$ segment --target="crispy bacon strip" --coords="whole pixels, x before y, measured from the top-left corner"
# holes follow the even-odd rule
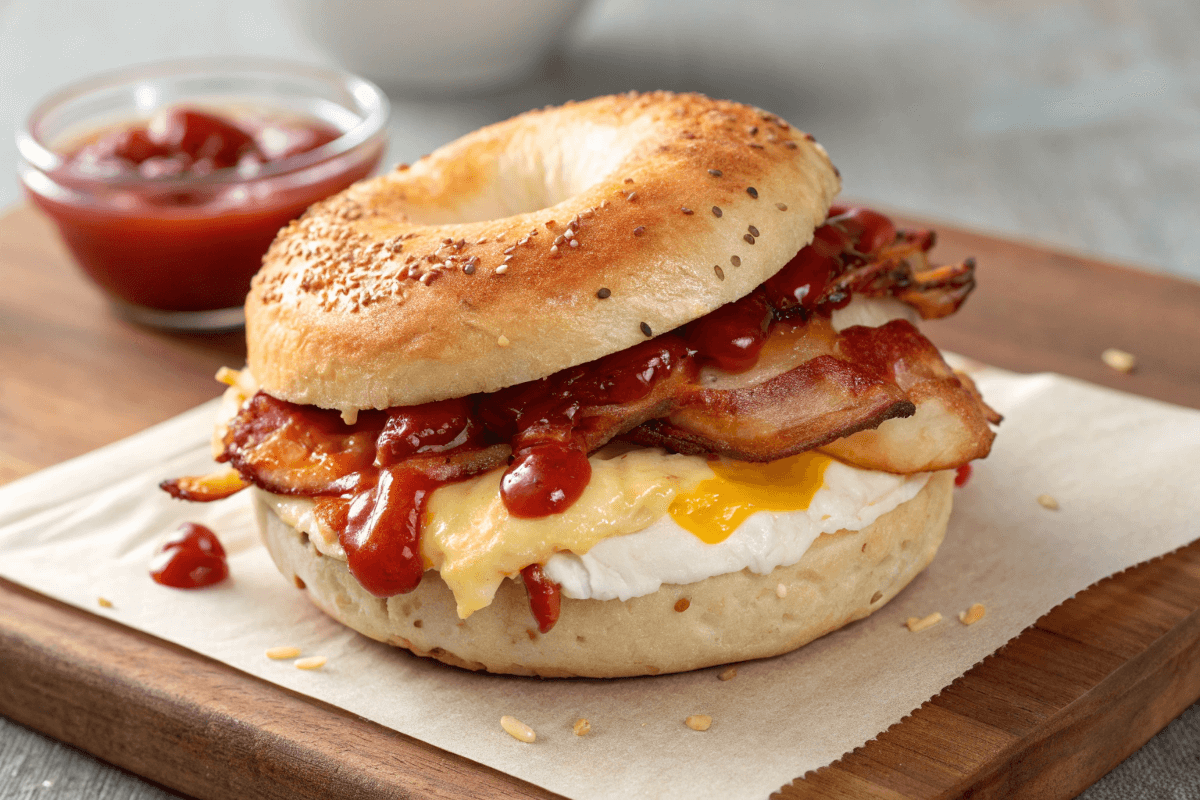
[[[159,487],[175,498],[195,502],[210,502],[226,498],[251,485],[243,479],[235,469],[230,468],[202,476],[181,477],[161,482]]]
[[[871,430],[864,430],[824,445],[821,450],[842,460],[860,467],[897,473],[909,473],[952,468],[987,455],[995,435],[988,422],[999,422],[999,415],[983,403],[972,383],[964,383],[946,364],[937,349],[906,320],[895,320],[877,328],[853,327],[843,330],[840,351],[853,361],[871,359],[916,405],[916,415],[902,423],[888,421]]]

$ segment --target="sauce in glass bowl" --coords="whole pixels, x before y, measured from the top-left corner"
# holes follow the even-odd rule
[[[275,232],[314,203],[371,174],[383,154],[387,101],[376,87],[353,76],[330,70],[254,60],[173,62],[101,78],[61,92],[38,108],[17,140],[23,157],[21,177],[29,198],[51,217],[79,266],[104,291],[120,314],[144,324],[183,330],[214,330],[234,328],[242,323],[241,304]]]

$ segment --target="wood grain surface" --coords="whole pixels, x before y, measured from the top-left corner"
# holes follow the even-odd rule
[[[540,789],[151,637],[0,581],[0,663],[7,665],[0,686],[0,713],[172,788],[199,797],[549,797]],[[1200,696],[1200,543],[1105,580],[1059,607],[898,725],[835,764],[780,789],[781,797],[1070,797],[1097,779]],[[219,393],[210,376],[221,364],[240,364],[243,354],[239,336],[199,337],[156,333],[119,322],[70,265],[45,220],[23,207],[0,219],[0,364],[0,481],[18,477],[162,421]],[[927,326],[937,343],[992,364],[1022,371],[1052,370],[1160,399],[1200,408],[1200,352],[1186,344],[1200,341],[1200,286],[978,234],[942,228],[938,256],[946,260],[973,253],[979,260],[981,289],[955,318]],[[1130,375],[1112,372],[1099,361],[1099,352],[1112,345],[1136,354],[1139,367]]]

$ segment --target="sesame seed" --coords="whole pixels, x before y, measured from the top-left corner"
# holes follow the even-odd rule
[[[759,130],[758,126],[750,126],[749,130],[749,134],[752,136],[757,135],[757,134]]]
[[[516,247],[517,246],[511,246],[503,251],[506,255],[511,254],[515,251]]]
[[[568,239],[573,238],[575,234],[573,229],[569,227],[562,235],[562,239]]]
[[[509,255],[507,256],[506,256],[503,263],[507,264],[511,262],[515,256],[513,255]]]
[[[693,730],[700,731],[706,731],[711,727],[712,721],[712,717],[708,715],[690,715],[685,720],[686,725]]]
[[[967,610],[959,613],[958,617],[961,623],[965,625],[970,625],[976,623],[985,616],[986,610],[984,604],[976,603],[970,606]]]
[[[606,299],[611,296],[611,290],[606,287],[601,287],[596,293],[596,297],[600,299]]]
[[[752,198],[757,199],[759,195],[757,189],[751,186],[752,187],[747,187],[746,191]]]
[[[1134,355],[1128,352],[1115,348],[1108,348],[1101,353],[1101,360],[1111,369],[1125,373],[1130,373],[1136,368],[1136,359]]]
[[[638,192],[634,191],[629,193],[626,197],[627,201],[633,202],[637,197],[637,193]]]
[[[756,238],[760,236],[759,230],[755,226],[751,225],[748,228],[749,233]]]
[[[721,177],[724,173],[719,169],[708,169],[708,174],[714,177]]]
[[[778,210],[782,211],[786,211],[789,207],[784,203],[778,201],[775,205]]]
[[[274,660],[285,660],[297,658],[301,653],[300,648],[292,646],[281,646],[268,649],[265,654],[267,658]]]
[[[747,145],[753,149],[761,149],[759,150],[765,149],[763,145],[759,143],[755,142],[751,142]]]
[[[732,255],[730,259],[731,263],[734,267],[740,267],[742,263],[740,257],[736,255]]]
[[[557,244],[553,244],[550,249],[551,256],[557,257],[559,254],[559,248]]]
[[[752,245],[755,244],[755,237],[748,233],[743,236],[743,238],[747,243]]]
[[[687,598],[680,598],[674,605],[674,611],[681,613],[687,610],[690,606],[690,600]]]
[[[814,136],[810,133],[805,132],[804,136],[806,140],[812,142],[816,141]]]
[[[580,718],[574,723],[573,728],[574,734],[577,736],[584,736],[590,732],[591,728],[590,722],[585,718]]]
[[[488,242],[489,241],[486,237],[482,237],[478,239],[477,239],[475,243],[478,244],[483,244]]]
[[[919,632],[935,625],[942,620],[941,612],[935,612],[923,618],[910,617],[906,620],[905,624],[911,632]]]
[[[103,608],[113,608],[113,603],[105,597],[98,597],[97,600],[98,605]]]
[[[775,591],[776,594],[779,599],[782,599],[786,597],[788,592],[788,588],[785,584],[781,583],[777,583]]]
[[[294,661],[294,665],[297,669],[306,670],[315,670],[320,668],[326,664],[327,660],[326,656],[314,656],[300,659]]]
[[[579,244],[577,239],[571,239],[568,243],[571,248],[576,248],[580,245]]]
[[[683,214],[687,215],[691,215],[694,213],[693,210],[687,207],[681,207],[681,210]]]
[[[714,269],[715,273],[720,280],[724,280],[725,276],[723,269],[718,265],[714,265]]]
[[[545,222],[545,226],[547,229],[551,229],[557,224],[555,220],[551,219]]]
[[[503,715],[500,721],[501,727],[510,735],[521,742],[532,743],[536,741],[536,734],[532,728],[513,717],[508,715]]]
[[[1049,510],[1059,510],[1059,503],[1054,497],[1048,494],[1044,494],[1037,497],[1037,502],[1043,507]]]
[[[640,236],[644,234],[645,230],[645,226],[638,226],[634,228],[633,233],[634,236]]]
[[[510,340],[504,335],[500,335],[497,339],[497,345],[500,347],[508,347],[510,344]]]
[[[719,673],[717,677],[722,681],[728,681],[737,676],[737,666],[731,666]]]
[[[507,272],[508,268],[508,263],[504,263],[496,267],[495,272],[497,275],[501,275]]]
[[[722,210],[716,206],[712,206],[712,212],[714,216],[720,218],[723,214]]]
[[[475,262],[469,262],[464,265],[463,270],[464,274],[471,275],[475,273],[476,267]]]
[[[789,149],[797,149],[798,146],[797,143],[791,140],[786,140],[783,145]]]
[[[450,238],[446,238],[441,240],[442,245],[443,244],[453,244],[454,239]]]
[[[527,236],[519,240],[517,244],[523,246],[528,244],[530,240],[530,236]]]
[[[647,323],[643,321],[639,325],[641,331],[645,336],[649,338],[653,336],[652,330],[651,326]]]
[[[630,184],[634,183],[634,179],[630,178],[631,177],[626,177],[623,182],[626,184]]]

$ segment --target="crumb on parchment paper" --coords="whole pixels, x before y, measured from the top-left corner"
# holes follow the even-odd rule
[[[911,632],[920,632],[937,624],[942,618],[941,612],[934,612],[922,618],[914,617],[910,617],[906,620],[905,624]]]
[[[974,603],[966,610],[959,613],[958,617],[961,623],[965,625],[971,625],[980,620],[985,616],[986,610],[984,605],[980,603]]]
[[[509,715],[503,715],[500,720],[501,727],[510,735],[521,742],[532,743],[536,741],[536,734],[532,728],[514,717]]]

